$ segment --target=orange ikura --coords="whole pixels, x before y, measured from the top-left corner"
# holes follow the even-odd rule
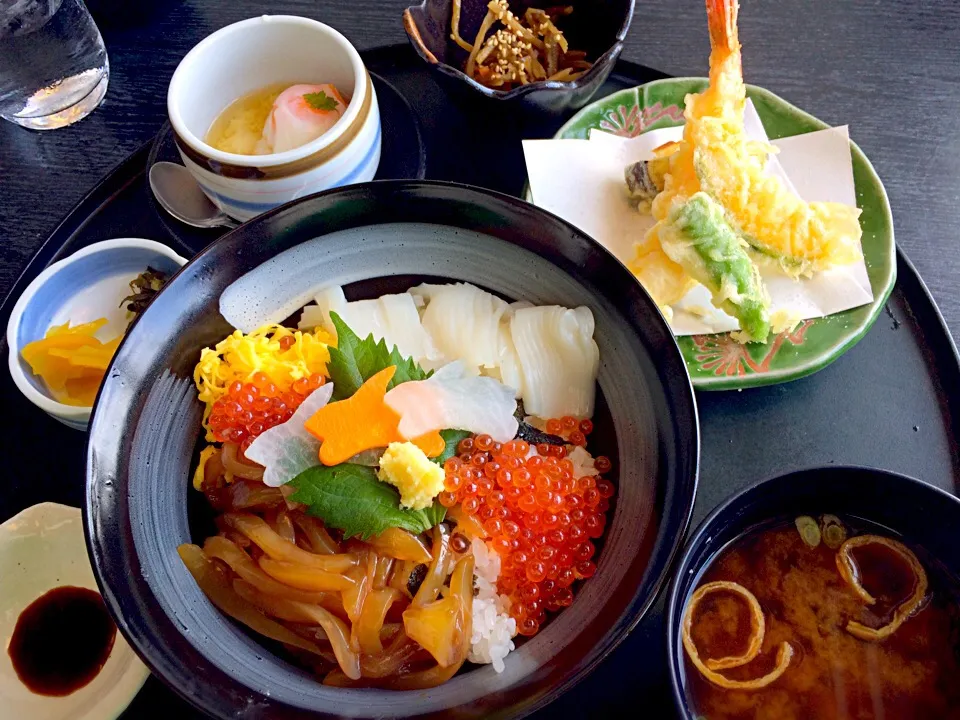
[[[227,393],[213,404],[209,420],[209,425],[216,441],[238,443],[243,451],[263,432],[288,420],[308,395],[325,383],[325,378],[319,373],[294,381],[289,388],[281,388],[274,384],[266,374],[257,371],[248,383],[234,381],[228,388]]]
[[[516,620],[520,635],[534,636],[546,620],[546,612],[555,612],[573,603],[573,582],[591,577],[596,573],[594,540],[603,534],[614,486],[608,479],[587,475],[577,478],[564,446],[543,444],[535,446],[519,439],[499,444],[485,434],[462,440],[458,448],[459,455],[445,461],[445,490],[438,499],[446,507],[456,506],[481,525],[502,562],[497,590],[511,598],[511,614]],[[593,423],[564,418],[547,422],[549,430],[565,434],[568,441],[581,446]],[[598,472],[608,472],[612,466],[609,459],[600,455],[593,463]],[[528,457],[532,446],[536,453]]]

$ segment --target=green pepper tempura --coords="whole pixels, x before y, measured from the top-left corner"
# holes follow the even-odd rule
[[[725,219],[723,208],[703,192],[698,192],[672,211],[660,230],[660,240],[665,254],[711,291],[714,305],[738,319],[741,327],[740,340],[744,342],[765,342],[770,331],[770,300],[757,268],[748,255],[746,243]]]

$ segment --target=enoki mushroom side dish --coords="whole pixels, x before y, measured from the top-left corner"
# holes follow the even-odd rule
[[[541,81],[574,81],[593,66],[583,51],[570,50],[566,39],[555,23],[559,18],[571,15],[573,8],[569,6],[545,9],[527,8],[520,19],[510,10],[506,0],[490,0],[488,10],[472,43],[467,42],[460,35],[461,0],[453,0],[450,39],[469,54],[463,68],[466,75],[487,87],[504,90]]]

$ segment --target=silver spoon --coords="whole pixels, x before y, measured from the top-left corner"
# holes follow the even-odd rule
[[[159,204],[169,213],[179,220],[194,227],[205,228],[223,227],[234,228],[240,224],[225,214],[208,199],[194,178],[184,166],[171,162],[161,161],[154,163],[149,172],[149,183],[152,191]]]

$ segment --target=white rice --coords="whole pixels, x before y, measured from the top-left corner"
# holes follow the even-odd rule
[[[570,449],[567,456],[574,466],[573,477],[578,478],[585,476],[596,476],[600,474],[595,468],[595,461],[593,456],[581,446],[567,445]],[[528,424],[545,432],[546,421],[535,416],[525,416],[524,421]],[[534,444],[531,443],[525,459],[538,455]]]
[[[546,420],[536,416],[530,415],[524,416],[524,422],[529,425],[541,431],[542,432],[546,432]]]
[[[582,447],[573,445],[573,449],[567,454],[567,459],[571,461],[574,467],[573,474],[573,478],[579,478],[585,476],[596,476],[600,474],[595,468],[595,461],[592,455]]]
[[[515,647],[512,639],[517,633],[516,620],[508,614],[510,603],[509,597],[497,593],[496,582],[500,573],[500,556],[482,540],[474,539],[472,543],[472,549],[475,560],[474,582],[475,592],[472,608],[473,622],[470,651],[468,657],[471,662],[482,664],[492,664],[497,673],[504,671],[504,659]]]
[[[473,539],[472,550],[475,559],[474,582],[475,593],[472,606],[473,624],[469,661],[480,664],[492,664],[497,673],[504,671],[504,659],[515,647],[512,639],[517,633],[516,620],[509,615],[511,601],[509,596],[497,594],[497,580],[500,573],[501,557],[482,540]],[[573,477],[594,476],[599,474],[595,468],[593,456],[582,447],[574,446],[567,456],[574,466]],[[527,457],[537,455],[535,448],[531,445]]]

